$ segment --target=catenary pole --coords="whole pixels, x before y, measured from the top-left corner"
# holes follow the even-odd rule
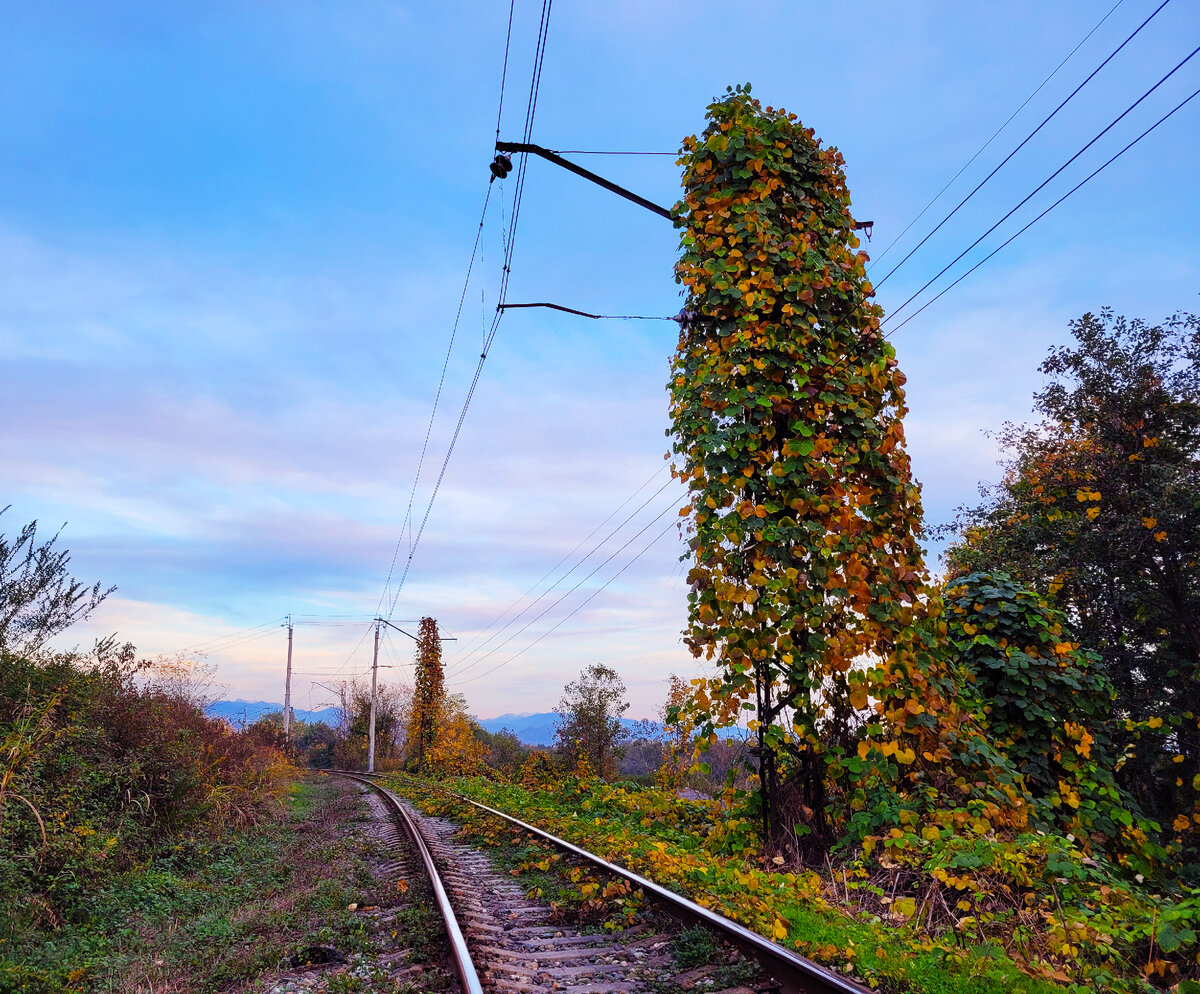
[[[293,626],[290,613],[287,618],[288,640],[283,717],[283,728],[285,741],[290,742],[291,692],[292,664],[293,642]]]
[[[376,619],[374,638],[374,644],[370,706],[368,754],[367,763],[367,772],[374,772],[376,729],[376,698],[379,645],[380,635],[380,623]]]

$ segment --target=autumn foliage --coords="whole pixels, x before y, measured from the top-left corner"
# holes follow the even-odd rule
[[[439,723],[445,707],[444,673],[441,660],[441,644],[436,620],[430,617],[421,618],[416,649],[416,682],[407,739],[409,754],[420,769],[426,768],[437,741]]]
[[[704,731],[734,724],[747,707],[755,717],[764,822],[777,840],[814,832],[821,845],[830,843],[826,765],[855,748],[870,697],[876,702],[868,734],[908,760],[939,750],[937,735],[952,704],[920,627],[938,608],[927,599],[925,567],[917,540],[922,510],[904,444],[904,377],[879,329],[881,313],[865,274],[866,253],[859,250],[839,151],[823,146],[792,114],[761,105],[740,87],[710,106],[708,128],[683,142],[684,199],[676,211],[683,252],[675,271],[688,296],[670,386],[676,475],[689,486],[692,562],[686,641],[695,654],[717,661],[717,675],[703,683],[696,697]],[[914,740],[897,746],[899,732]]]

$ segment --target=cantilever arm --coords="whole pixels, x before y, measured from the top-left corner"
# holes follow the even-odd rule
[[[673,216],[670,211],[562,157],[550,150],[535,144],[504,142],[497,141],[495,148],[501,152],[519,152],[537,155],[617,194],[671,221]]]

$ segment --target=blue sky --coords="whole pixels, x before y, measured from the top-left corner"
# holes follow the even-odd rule
[[[375,611],[402,524],[485,192],[495,128],[507,3],[0,3],[6,50],[0,70],[0,502],[5,532],[32,518],[64,531],[77,574],[120,587],[74,640],[116,630],[147,655],[206,645],[232,697],[280,699],[285,613],[308,616],[295,632],[299,672],[358,674],[370,666],[366,619]],[[451,683],[480,715],[547,710],[583,664],[604,660],[624,675],[636,715],[654,713],[668,672],[699,672],[679,641],[686,602],[674,532],[629,564],[661,525],[617,551],[679,493],[672,484],[539,604],[477,652],[478,634],[664,465],[667,362],[676,340],[670,322],[597,322],[529,310],[503,320],[394,617],[435,616],[460,642],[446,644]],[[559,3],[554,6],[533,140],[552,148],[674,151],[726,85],[749,81],[764,102],[789,108],[845,154],[856,216],[877,222],[869,252],[877,256],[1114,3],[884,4]],[[1152,319],[1197,306],[1199,98],[895,336],[912,406],[907,433],[929,520],[944,521],[998,470],[986,429],[1027,416],[1045,348],[1066,339],[1068,319],[1103,306]],[[669,223],[541,161],[530,164],[508,300],[550,300],[601,313],[673,314],[681,305],[671,273],[678,242]],[[879,302],[892,310],[1198,44],[1200,13],[1190,0],[1173,0],[1063,111],[880,289]],[[511,182],[495,186],[413,509],[423,514],[494,306]],[[1125,0],[875,271],[880,277],[1158,5]],[[978,258],[1200,85],[1197,57],[967,259]],[[540,4],[517,0],[502,135],[520,139]],[[665,205],[678,199],[678,171],[671,156],[580,158],[581,162]],[[574,555],[582,556],[666,481],[661,474]],[[389,677],[403,678],[411,646],[396,632],[383,649]],[[612,561],[527,629],[522,627],[615,551]],[[326,694],[307,675],[297,678],[298,703],[323,704]],[[580,602],[624,566],[627,570],[583,607]]]

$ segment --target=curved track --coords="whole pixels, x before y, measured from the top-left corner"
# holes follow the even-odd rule
[[[464,936],[428,845],[404,805],[395,795],[366,776],[349,772],[337,771],[339,775],[352,779],[367,786],[378,794],[392,812],[420,855],[450,942],[455,969],[465,994],[483,994],[483,989]]]
[[[603,871],[640,889],[672,917],[689,926],[702,925],[753,960],[788,994],[870,994],[868,989],[796,954],[752,931],[646,878],[503,812],[426,781],[416,781],[498,818]],[[374,776],[330,770],[354,778],[380,792],[396,811],[421,852],[436,893],[444,897],[446,892],[437,876],[437,869],[419,829],[399,799],[372,780]],[[447,897],[443,912],[448,932],[455,932],[462,941],[462,953],[469,967],[470,956]],[[486,947],[480,951],[490,955],[499,954],[500,950]],[[464,979],[464,990],[474,991],[482,988],[468,986]],[[479,982],[473,966],[470,973]]]

